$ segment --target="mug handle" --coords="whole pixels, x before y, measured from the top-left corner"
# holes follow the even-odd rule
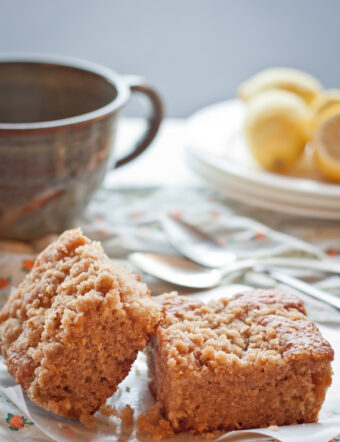
[[[114,168],[118,168],[126,164],[139,156],[148,147],[155,137],[159,129],[163,116],[163,106],[161,98],[154,89],[146,84],[143,78],[134,76],[126,76],[124,78],[128,85],[132,93],[140,93],[146,95],[151,104],[151,113],[147,119],[148,125],[144,133],[137,142],[132,152],[115,162]]]

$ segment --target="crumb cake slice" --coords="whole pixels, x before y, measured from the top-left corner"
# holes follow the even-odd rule
[[[100,244],[85,237],[78,228],[66,232],[38,256],[33,268],[7,302],[0,315],[0,333],[1,349],[10,373],[27,393],[29,398],[50,411],[71,418],[79,418],[84,421],[102,405],[115,391],[118,385],[127,375],[138,351],[145,347],[161,318],[160,308],[152,299],[146,286],[139,278],[122,265],[111,261],[104,252]]]
[[[327,389],[331,382],[333,351],[329,344],[321,335],[316,325],[307,319],[304,305],[300,299],[289,293],[274,290],[270,291],[254,290],[206,305],[197,300],[170,294],[159,297],[167,316],[148,346],[148,359],[151,382],[150,386],[163,412],[175,431],[192,430],[199,433],[217,430],[231,430],[300,423],[315,422]]]

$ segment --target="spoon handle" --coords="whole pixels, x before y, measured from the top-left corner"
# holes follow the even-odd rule
[[[271,258],[253,258],[237,261],[220,270],[225,275],[229,274],[232,272],[252,268],[258,265],[264,266],[277,267],[282,267],[303,269],[307,270],[307,269],[316,271],[336,274],[340,274],[340,262],[336,262],[329,260],[319,260],[300,258],[288,258],[275,257]]]
[[[261,269],[261,271],[271,276],[276,280],[285,284],[319,300],[327,304],[340,311],[340,298],[330,294],[314,286],[296,278],[289,275],[284,274],[272,269]]]

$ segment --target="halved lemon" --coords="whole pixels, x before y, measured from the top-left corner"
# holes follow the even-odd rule
[[[332,116],[340,112],[340,90],[334,89],[323,91],[314,99],[311,106],[314,113],[314,131],[318,128],[321,123]]]
[[[322,173],[329,179],[336,182],[340,182],[340,113],[338,113],[323,121],[321,125],[317,129],[314,140],[315,156],[316,162]]]
[[[309,138],[309,128],[312,116],[311,110],[300,97],[290,92],[277,90],[271,90],[255,96],[249,103],[245,124],[245,136],[250,149],[254,157],[261,166],[266,169],[280,171],[290,166],[300,157]]]
[[[305,72],[296,69],[288,68],[271,68],[262,71],[250,78],[239,87],[238,93],[239,97],[245,101],[249,100],[256,95],[267,90],[278,89],[288,91],[294,93],[302,98],[306,103],[310,104],[321,91],[322,87],[321,83],[313,76]]]
[[[336,104],[334,104],[326,108],[318,115],[314,116],[311,132],[315,133],[320,125],[326,120],[335,115],[340,113],[340,103]]]
[[[313,110],[316,115],[320,115],[321,114],[329,108],[337,104],[340,104],[340,90],[338,89],[327,89],[329,90],[325,90],[321,91],[319,95],[315,97],[315,98],[311,104],[311,106]]]

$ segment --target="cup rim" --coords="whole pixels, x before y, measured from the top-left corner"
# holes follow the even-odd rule
[[[0,54],[0,64],[5,63],[27,63],[48,64],[69,67],[93,73],[103,78],[115,87],[117,94],[109,103],[93,111],[78,115],[61,119],[48,121],[25,123],[0,123],[0,130],[26,130],[49,129],[80,124],[99,119],[116,111],[122,108],[127,101],[130,95],[130,89],[122,77],[114,71],[98,63],[82,59],[66,56],[50,55],[31,53],[14,53],[12,54]]]

